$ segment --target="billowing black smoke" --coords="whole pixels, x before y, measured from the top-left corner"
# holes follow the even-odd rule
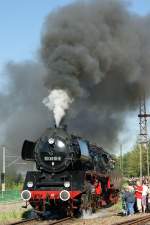
[[[50,15],[46,18],[42,40],[42,44],[41,51],[42,59],[47,70],[47,75],[45,79],[45,85],[49,90],[58,89],[66,90],[70,97],[74,99],[68,115],[69,125],[75,130],[83,135],[87,136],[97,142],[108,145],[116,142],[119,132],[123,128],[125,113],[130,110],[134,110],[138,105],[139,93],[143,85],[149,84],[150,72],[150,32],[148,28],[150,24],[150,20],[149,16],[142,18],[129,13],[125,4],[120,1],[107,0],[109,1],[90,0],[76,3],[65,7]]]
[[[150,16],[140,17],[129,12],[126,5],[120,1],[102,0],[89,0],[78,2],[60,9],[52,13],[46,18],[42,34],[40,53],[40,62],[27,62],[20,64],[11,63],[6,66],[9,82],[9,88],[5,95],[0,94],[0,112],[1,136],[4,136],[6,144],[16,151],[20,152],[20,145],[25,138],[35,139],[42,133],[45,128],[49,126],[49,122],[52,118],[42,102],[44,98],[53,90],[63,90],[70,96],[69,104],[65,109],[69,108],[65,119],[71,130],[100,144],[106,147],[112,146],[117,140],[119,132],[123,130],[124,120],[126,113],[137,108],[140,88],[149,86],[150,72]]]
[[[21,150],[21,146],[25,138],[27,138],[36,140],[41,133],[49,124],[48,114],[45,108],[42,103],[43,96],[46,95],[47,91],[42,84],[43,75],[45,74],[43,66],[39,63],[28,61],[30,62],[19,63],[19,64],[11,62],[7,64],[3,74],[5,74],[5,79],[7,79],[8,85],[7,90],[4,90],[4,94],[0,94],[0,136],[1,144],[5,144],[8,149],[7,155],[11,155],[11,152],[16,153],[19,158]]]

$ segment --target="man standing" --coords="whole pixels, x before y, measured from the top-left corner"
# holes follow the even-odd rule
[[[146,184],[146,181],[144,181],[142,187],[143,187],[142,196],[142,209],[145,214],[146,211],[147,201],[148,187]]]
[[[140,213],[142,212],[142,194],[143,188],[139,180],[136,182],[135,191],[135,195],[137,204],[137,208]]]

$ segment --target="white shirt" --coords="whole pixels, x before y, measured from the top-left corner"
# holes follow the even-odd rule
[[[143,187],[142,196],[146,196],[148,193],[148,186],[144,184],[141,186]]]

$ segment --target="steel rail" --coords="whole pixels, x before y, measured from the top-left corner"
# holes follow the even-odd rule
[[[66,217],[68,218],[64,218],[50,223],[47,224],[49,225],[53,225],[62,223],[68,220],[71,220],[72,217]]]
[[[25,219],[11,223],[7,224],[10,225],[26,224],[30,224],[31,221],[31,223],[37,221],[37,219],[33,218],[31,219]]]
[[[146,222],[149,222],[149,223],[147,223],[147,225],[149,224],[150,225],[150,215],[147,216],[147,215],[146,216],[143,216],[138,218],[131,219],[122,222],[115,223],[111,225],[146,225]]]
[[[10,223],[7,225],[12,225],[25,224],[29,224],[27,225],[34,223],[34,225],[36,221],[37,223],[37,225],[38,225],[38,221],[41,225],[42,220],[40,220],[33,218],[35,219],[29,219],[23,220],[16,222]],[[71,219],[71,217],[67,217],[67,218],[60,219],[55,221],[47,221],[47,225],[51,225],[60,224],[66,221]],[[46,220],[43,220],[44,223]]]

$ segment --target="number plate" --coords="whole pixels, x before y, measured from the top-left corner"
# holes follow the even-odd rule
[[[46,161],[61,161],[61,157],[59,156],[45,156],[44,159]]]

